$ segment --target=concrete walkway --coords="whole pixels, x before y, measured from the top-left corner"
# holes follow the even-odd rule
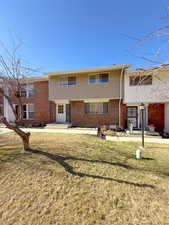
[[[132,137],[134,136],[130,137],[131,136],[125,137],[110,136],[106,136],[106,140],[110,141],[125,142],[141,142],[142,140],[140,135],[140,137],[136,136],[138,137]],[[164,139],[160,137],[147,137],[147,135],[144,139],[145,142],[148,143],[156,143],[165,144],[169,144],[169,139]]]
[[[23,131],[30,132],[48,133],[57,133],[74,134],[84,134],[97,135],[97,129],[93,128],[89,129],[82,128],[80,129],[76,128],[60,129],[55,129],[33,128],[21,128]],[[14,132],[12,131],[7,128],[0,128],[0,134],[8,133],[10,132]]]
[[[59,129],[53,129],[35,128],[22,128],[23,131],[30,132],[35,133],[33,132],[40,133],[55,133],[72,134],[82,134],[97,135],[97,129],[93,128],[77,128]],[[111,141],[129,142],[141,142],[141,135],[139,138],[138,136],[134,137],[127,136],[123,137],[111,136],[106,136],[106,140]],[[163,139],[160,137],[147,137],[146,135],[145,140],[145,142],[150,143],[156,143],[165,144],[169,144],[169,139]],[[0,128],[0,135],[3,134],[12,132],[14,132],[6,128]]]

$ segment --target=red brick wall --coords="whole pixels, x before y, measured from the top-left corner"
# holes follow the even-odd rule
[[[119,119],[119,110],[118,106],[119,104],[119,100],[110,100],[108,104],[108,113],[106,114],[86,114],[85,111],[85,103],[82,101],[72,101],[71,104],[71,121],[72,125],[83,126],[91,126],[95,127],[99,125],[110,125],[114,124],[118,125]]]
[[[50,123],[52,119],[51,116],[51,106],[52,108],[54,103],[51,103],[48,99],[48,81],[39,81],[34,83],[34,87],[35,93],[34,97],[30,98],[26,98],[22,99],[22,103],[29,104],[27,103],[34,104],[34,111],[35,109],[34,118],[35,116],[34,120],[24,120],[20,122],[25,124],[32,123]]]
[[[164,129],[164,104],[149,104],[148,109],[148,125],[152,124],[156,127],[156,131],[160,131]]]
[[[0,102],[2,113],[3,115],[4,112],[3,103],[4,105],[3,101],[3,97],[0,93]]]
[[[0,104],[3,104],[3,97],[0,93]]]
[[[121,107],[121,116],[120,114],[121,118],[121,128],[125,129],[127,125],[127,108],[126,104],[123,104],[122,102]]]

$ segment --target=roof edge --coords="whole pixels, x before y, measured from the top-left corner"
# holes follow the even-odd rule
[[[101,66],[89,68],[86,68],[74,70],[67,70],[50,72],[46,72],[43,74],[47,76],[62,75],[70,74],[79,73],[95,72],[103,71],[114,70],[122,69],[125,69],[131,66],[133,64],[113,64],[115,65],[105,66]]]

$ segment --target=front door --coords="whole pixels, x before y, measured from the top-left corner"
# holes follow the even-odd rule
[[[133,124],[133,128],[138,128],[138,107],[136,106],[128,106],[127,109],[127,122],[129,127],[129,123],[132,123]]]
[[[66,104],[57,104],[56,111],[56,122],[61,123],[65,123],[66,121]]]

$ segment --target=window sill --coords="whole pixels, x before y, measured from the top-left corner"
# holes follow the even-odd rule
[[[87,115],[106,115],[110,113],[108,113],[84,113]]]
[[[148,86],[152,86],[154,84],[145,84],[143,85],[129,85],[129,87],[141,87]]]
[[[77,85],[78,84],[73,84],[75,85],[67,85],[61,86],[59,85],[60,88],[67,87],[73,87]]]
[[[32,121],[36,119],[21,119],[27,121],[29,120]]]
[[[87,83],[91,85],[96,84],[105,84],[109,83],[109,81],[107,82],[99,82],[91,83],[89,82]]]

